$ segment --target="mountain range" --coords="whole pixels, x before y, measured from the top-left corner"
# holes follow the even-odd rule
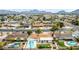
[[[36,9],[28,11],[26,11],[28,10],[19,12],[18,11],[6,10],[0,10],[0,14],[66,14],[70,15],[74,14],[75,15],[79,15],[79,9],[69,12],[67,12],[63,10],[60,11],[56,13],[49,12],[45,11],[41,11]]]

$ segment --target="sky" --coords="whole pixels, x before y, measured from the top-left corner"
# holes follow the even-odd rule
[[[22,9],[28,9],[26,10],[33,9],[39,9],[51,12],[57,12],[61,10],[65,10],[66,12],[70,12],[74,10],[79,8],[78,4],[79,4],[77,0],[71,0],[73,1],[69,0],[0,0],[0,9],[11,9],[12,10],[13,9],[19,11],[23,10],[22,11],[24,10]],[[72,2],[72,3],[71,4],[71,2]],[[22,10],[19,10],[20,9]]]

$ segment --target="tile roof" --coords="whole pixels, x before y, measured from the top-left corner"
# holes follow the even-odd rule
[[[44,37],[52,37],[50,32],[46,33],[40,33],[39,35],[35,33],[32,33],[30,37],[36,39]]]

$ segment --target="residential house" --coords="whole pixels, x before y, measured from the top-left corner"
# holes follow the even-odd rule
[[[44,32],[39,34],[33,33],[31,34],[30,37],[31,38],[36,40],[38,44],[39,43],[52,43],[53,37],[52,38],[52,33],[50,32]]]
[[[52,28],[52,24],[50,22],[46,22],[44,21],[42,22],[34,22],[36,23],[32,24],[32,28],[35,29],[48,29]]]

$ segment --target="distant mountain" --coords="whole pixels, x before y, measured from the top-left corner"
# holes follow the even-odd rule
[[[63,10],[58,12],[57,14],[68,15],[79,15],[79,9],[75,10],[71,12],[66,12]]]
[[[74,14],[75,15],[79,15],[79,9],[75,10],[71,12],[67,12],[63,10],[60,11],[56,13],[49,12],[45,11],[41,11],[36,9],[32,10],[27,11],[27,10],[19,12],[18,11],[6,10],[0,10],[0,15],[5,14],[24,14],[28,15],[37,14],[59,14],[66,15],[70,15]]]
[[[60,11],[56,13],[59,14],[60,14],[64,15],[69,14],[69,13],[63,10]]]
[[[40,13],[40,11],[35,9],[28,12],[32,13]]]
[[[17,14],[19,12],[7,10],[0,10],[0,14]]]
[[[20,13],[25,14],[52,14],[52,12],[41,11],[36,9],[28,11],[23,11]]]
[[[77,15],[79,15],[79,9],[75,10],[70,13]]]
[[[66,13],[64,12],[66,11],[62,10],[57,13]]]

